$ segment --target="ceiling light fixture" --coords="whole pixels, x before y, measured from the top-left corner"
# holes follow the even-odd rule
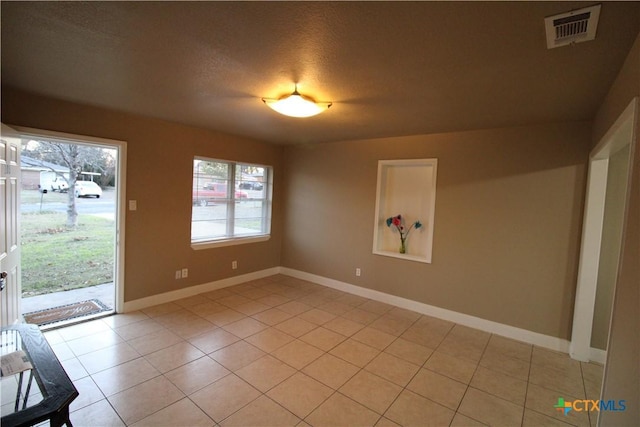
[[[293,93],[282,97],[278,99],[262,98],[263,102],[269,107],[275,111],[281,114],[293,117],[309,117],[314,116],[328,109],[333,104],[330,102],[316,102],[313,98],[299,93],[296,85]]]

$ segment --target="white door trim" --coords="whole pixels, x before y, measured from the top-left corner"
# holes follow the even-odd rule
[[[622,148],[632,143],[637,119],[638,98],[636,97],[629,104],[620,116],[590,153],[590,158],[585,206],[581,247],[570,349],[570,354],[572,358],[583,361],[588,361],[592,359],[591,339],[595,306],[605,204],[609,158]]]
[[[118,196],[116,203],[116,233],[115,254],[116,260],[115,283],[115,311],[121,314],[124,310],[124,292],[125,284],[124,280],[125,264],[125,247],[126,181],[126,151],[127,145],[126,141],[103,138],[25,127],[9,125],[18,133],[24,137],[33,137],[48,138],[75,143],[116,147],[118,150],[118,161],[116,167],[116,189]]]

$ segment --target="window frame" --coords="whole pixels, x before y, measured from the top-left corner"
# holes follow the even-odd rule
[[[191,202],[192,206],[191,215],[190,242],[193,249],[197,250],[266,241],[270,239],[271,235],[273,179],[273,167],[268,165],[210,158],[202,156],[194,156],[192,168],[192,193]],[[194,240],[193,235],[194,211],[196,205],[193,201],[194,181],[200,177],[196,174],[196,161],[226,164],[228,169],[226,181],[227,191],[227,198],[223,199],[227,206],[226,215],[226,231],[224,236],[213,238],[198,239]],[[251,166],[263,168],[263,197],[246,200],[236,197],[236,183],[243,180],[237,180],[237,169],[242,166]],[[245,235],[235,235],[236,211],[238,205],[252,200],[258,200],[262,202],[261,229],[260,233]]]

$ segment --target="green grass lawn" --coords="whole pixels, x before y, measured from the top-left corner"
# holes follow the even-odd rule
[[[21,218],[22,258],[21,262],[22,274],[22,291],[24,297],[86,287],[106,283],[113,281],[114,258],[114,221],[89,215],[80,215],[77,228],[73,229],[66,228],[66,213],[43,212],[22,214]]]

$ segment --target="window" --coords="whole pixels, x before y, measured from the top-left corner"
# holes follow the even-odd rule
[[[245,164],[195,157],[193,167],[191,241],[195,249],[220,246],[264,240],[268,239],[270,234],[271,216],[272,168],[264,165]]]

